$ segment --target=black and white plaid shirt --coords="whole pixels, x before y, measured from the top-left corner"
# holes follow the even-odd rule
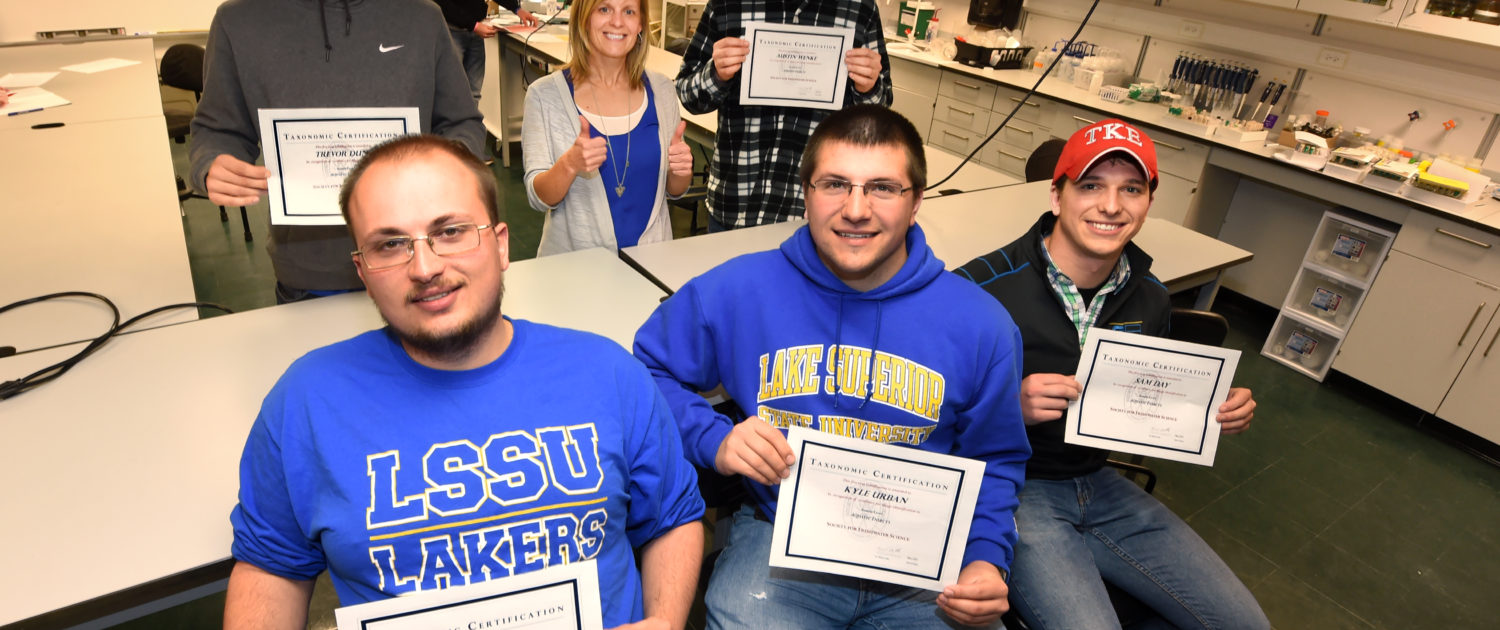
[[[707,201],[710,214],[727,227],[736,228],[779,222],[804,215],[801,185],[797,175],[801,157],[814,128],[831,110],[776,106],[743,106],[739,104],[740,74],[725,83],[718,78],[712,61],[713,43],[724,37],[744,37],[746,22],[766,22],[855,29],[855,45],[878,51],[883,69],[875,87],[865,94],[857,93],[851,80],[845,91],[845,106],[856,104],[891,105],[890,62],[884,44],[880,16],[873,0],[710,0],[685,56],[683,66],[676,80],[678,96],[686,109],[694,114],[718,110],[718,125],[714,157],[710,164]]]

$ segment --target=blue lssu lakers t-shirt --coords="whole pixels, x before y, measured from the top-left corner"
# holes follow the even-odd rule
[[[233,512],[235,558],[290,579],[311,579],[327,567],[344,606],[415,592],[474,583],[581,560],[597,560],[606,627],[638,620],[643,616],[641,586],[631,549],[703,514],[693,469],[683,459],[677,429],[652,379],[638,362],[613,342],[596,335],[514,320],[514,337],[507,351],[493,363],[474,370],[454,372],[429,369],[411,360],[388,330],[378,330],[311,352],[292,365],[265,399],[242,457],[240,503]]]

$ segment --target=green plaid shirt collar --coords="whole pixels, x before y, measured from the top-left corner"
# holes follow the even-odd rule
[[[1094,325],[1104,305],[1106,296],[1125,284],[1129,278],[1130,268],[1126,255],[1121,255],[1114,270],[1101,287],[1091,302],[1086,304],[1078,288],[1071,279],[1061,272],[1053,261],[1047,246],[1047,234],[1042,234],[1041,249],[1047,263],[1047,279],[1054,293],[1060,297],[1065,309],[1077,332],[1080,348],[1085,343],[1087,330]]]

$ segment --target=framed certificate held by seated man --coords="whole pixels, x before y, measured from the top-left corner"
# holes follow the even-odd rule
[[[1090,328],[1075,376],[1083,391],[1068,407],[1064,440],[1070,443],[1203,465],[1213,465],[1220,430],[1216,419],[1219,406],[1225,403],[1241,352],[1235,350],[1101,328]]]
[[[335,609],[336,625],[343,630],[424,630],[436,628],[483,628],[493,630],[600,630],[603,624],[596,562],[592,560],[552,566],[541,570],[459,586],[454,586]]]
[[[957,581],[985,466],[981,461],[834,435],[799,427],[790,427],[786,436],[796,458],[790,476],[780,484],[771,549],[770,566],[818,571],[938,591]]]
[[[844,54],[854,45],[854,28],[820,27],[760,22],[746,23],[746,38],[750,44],[750,51],[743,64],[739,104],[802,107],[837,110],[843,108],[845,91],[849,82]]]

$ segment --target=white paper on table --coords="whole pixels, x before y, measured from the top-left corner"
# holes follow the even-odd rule
[[[750,50],[741,69],[740,104],[803,107],[838,110],[843,107],[848,75],[844,54],[854,46],[854,28],[819,27],[761,22],[748,22],[745,37],[750,43]]]
[[[105,58],[94,61],[70,65],[62,67],[63,70],[86,74],[90,74],[138,64],[141,61],[116,58]]]
[[[1226,400],[1241,352],[1235,350],[1103,328],[1090,328],[1076,374],[1084,392],[1068,406],[1064,442],[1189,463],[1212,466],[1221,429],[1216,419],[1218,407]]]
[[[599,630],[603,626],[596,562],[592,560],[550,567],[545,569],[468,585],[452,587],[339,608],[335,612],[337,627],[343,630],[417,630],[456,628],[551,630]]]
[[[262,109],[258,111],[265,164],[270,172],[267,194],[272,225],[344,225],[344,221],[338,203],[338,196],[344,178],[367,150],[388,139],[421,132],[418,108],[385,107],[381,108],[334,108]]]
[[[7,74],[0,78],[0,88],[14,89],[30,87],[40,87],[59,74],[59,72],[21,72]]]
[[[796,459],[790,476],[780,484],[770,559],[770,566],[825,572],[937,591],[957,581],[985,466],[981,461],[834,435],[794,426],[786,434]]]
[[[30,87],[16,90],[12,93],[9,103],[4,106],[0,106],[0,114],[11,115],[20,115],[48,108],[67,105],[72,102],[41,87]]]

